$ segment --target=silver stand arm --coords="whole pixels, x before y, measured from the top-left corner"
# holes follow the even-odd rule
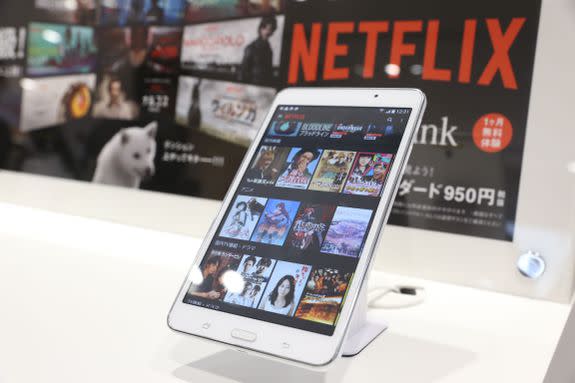
[[[353,313],[346,338],[344,342],[342,356],[345,357],[349,357],[357,355],[375,339],[379,335],[389,327],[386,322],[379,320],[380,321],[370,318],[368,321],[368,310],[367,283],[361,291]]]

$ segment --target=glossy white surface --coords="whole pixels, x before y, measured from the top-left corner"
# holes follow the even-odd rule
[[[386,318],[391,327],[356,358],[340,360],[327,371],[306,370],[228,350],[223,347],[171,332],[166,325],[166,315],[191,261],[190,256],[200,243],[197,239],[0,203],[0,308],[0,382],[230,382],[281,382],[440,382],[445,383],[504,382],[541,383],[569,310],[565,305],[522,298],[376,272],[371,284],[410,283],[426,286],[428,300],[420,306],[399,310],[382,310],[372,314]],[[196,203],[195,210],[205,208]]]

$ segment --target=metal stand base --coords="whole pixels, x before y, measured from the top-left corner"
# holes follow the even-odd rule
[[[367,286],[364,286],[361,292],[353,314],[347,336],[344,342],[343,347],[342,357],[351,357],[357,355],[364,349],[379,335],[389,327],[385,321],[370,319],[368,321],[367,314],[368,309],[367,290]]]

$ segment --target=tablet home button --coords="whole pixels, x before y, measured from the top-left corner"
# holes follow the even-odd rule
[[[238,339],[246,341],[252,342],[256,340],[257,336],[255,333],[239,329],[233,329],[231,332],[231,336]]]

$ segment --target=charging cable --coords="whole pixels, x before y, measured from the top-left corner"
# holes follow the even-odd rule
[[[425,299],[425,288],[418,286],[397,285],[393,286],[377,286],[368,290],[368,308],[385,309],[396,309],[412,307],[421,304]]]

